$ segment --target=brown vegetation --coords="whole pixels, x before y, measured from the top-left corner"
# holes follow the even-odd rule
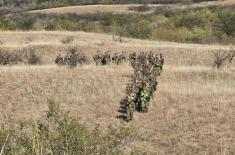
[[[47,98],[53,98],[56,103],[60,104],[62,108],[71,112],[71,115],[78,117],[92,128],[99,124],[104,131],[111,125],[117,127],[121,125],[130,126],[136,129],[138,134],[137,139],[126,144],[127,152],[130,148],[158,154],[235,154],[235,107],[234,103],[235,99],[235,89],[234,62],[231,68],[226,68],[222,70],[213,70],[211,66],[213,62],[213,57],[211,57],[211,52],[217,50],[225,51],[230,49],[230,46],[186,44],[180,44],[165,42],[159,42],[138,40],[123,38],[123,43],[115,42],[112,40],[112,36],[79,32],[75,33],[63,32],[5,32],[0,34],[0,39],[3,43],[0,47],[4,47],[10,50],[13,50],[29,46],[35,48],[37,53],[41,54],[43,63],[48,65],[30,67],[22,66],[0,67],[0,113],[1,123],[8,123],[17,120],[27,120],[31,119],[36,120],[44,115],[47,110]],[[131,78],[132,72],[131,68],[128,64],[104,66],[96,66],[93,64],[81,66],[71,70],[66,67],[59,67],[52,64],[56,55],[62,52],[66,53],[65,49],[69,45],[61,43],[61,39],[69,35],[74,37],[73,44],[77,45],[90,56],[94,54],[96,50],[125,51],[132,52],[130,51],[152,50],[155,52],[162,52],[165,56],[166,64],[162,76],[158,78],[159,86],[150,105],[149,112],[144,114],[136,114],[133,121],[127,124],[116,118],[120,100],[125,96],[125,91],[126,85]],[[28,35],[34,39],[29,43],[26,43]]]
[[[231,47],[230,51],[223,52],[219,51],[213,53],[214,55],[214,68],[215,66],[218,70],[219,69],[224,65],[226,64],[229,65],[232,63],[235,56],[235,49],[234,51]]]
[[[90,13],[105,12],[124,13],[138,13],[143,11],[138,11],[138,8],[144,5],[140,4],[129,4],[127,5],[93,5],[77,6],[73,6],[56,8],[39,10],[34,11],[30,11],[30,12],[49,13],[57,13],[61,14],[66,13],[70,13],[85,14]],[[212,6],[217,5],[227,6],[235,4],[234,0],[227,0],[223,1],[211,2],[206,2],[196,3],[191,5],[183,4],[176,4],[178,5],[172,4],[148,4],[148,9],[142,12],[145,13],[151,13],[155,12],[155,10],[162,8],[160,7],[164,7],[168,6],[173,8],[174,9],[182,9],[199,8]]]

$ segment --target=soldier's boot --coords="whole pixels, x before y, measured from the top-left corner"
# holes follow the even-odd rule
[[[130,120],[133,120],[133,110],[130,110]]]
[[[141,102],[139,100],[136,104],[136,109],[139,113],[141,110]]]

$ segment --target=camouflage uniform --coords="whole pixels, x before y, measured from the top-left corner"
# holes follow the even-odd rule
[[[70,53],[67,53],[65,57],[64,58],[64,64],[69,64],[69,63],[71,59]]]
[[[141,52],[140,54],[136,55],[136,53],[130,54],[129,57],[130,65],[133,67],[134,71],[134,75],[135,77],[131,84],[131,85],[128,86],[128,94],[130,94],[127,99],[128,100],[127,109],[127,120],[131,120],[133,116],[133,112],[136,108],[139,111],[143,111],[147,112],[148,110],[149,105],[151,97],[153,97],[154,90],[155,92],[157,88],[157,76],[159,76],[162,71],[162,67],[164,63],[164,59],[163,55],[160,55],[154,54],[150,51],[151,52]]]
[[[115,52],[112,58],[112,62],[116,64],[117,64],[118,54],[116,53]]]
[[[135,101],[134,103],[135,99],[134,93],[133,93],[131,94],[127,97],[127,104],[126,117],[127,121],[129,121],[133,119],[133,113],[135,109]]]
[[[150,92],[146,89],[144,89],[141,93],[141,111],[146,111],[147,113],[149,104],[150,96]]]
[[[55,60],[55,64],[62,65],[64,64],[64,61],[62,56],[61,55],[60,53],[56,58]]]
[[[94,56],[93,58],[96,63],[96,65],[99,65],[100,63],[100,58],[101,60],[100,55],[100,51],[97,51],[97,52]]]

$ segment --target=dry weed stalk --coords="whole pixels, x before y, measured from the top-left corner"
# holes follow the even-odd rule
[[[226,52],[218,51],[213,53],[214,58],[213,61],[213,66],[217,68],[218,69],[220,69],[225,63],[230,64],[231,64],[235,56],[235,51],[232,47],[230,50]]]

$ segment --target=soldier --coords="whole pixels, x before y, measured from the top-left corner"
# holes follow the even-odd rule
[[[106,57],[107,56],[105,52],[104,54],[100,54],[100,58],[99,56],[101,65],[106,65],[107,64],[107,60]]]
[[[68,64],[70,67],[71,68],[73,68],[77,66],[78,60],[78,53],[77,55],[76,51],[71,51],[69,57],[70,55],[69,59]]]
[[[135,95],[136,94],[132,93],[127,97],[127,104],[126,117],[127,121],[129,121],[133,119],[133,113],[135,109],[135,101],[134,103],[135,99]]]
[[[79,63],[81,64],[85,64],[87,61],[87,59],[84,53],[81,53],[79,56]]]
[[[129,61],[131,66],[133,66],[133,63],[135,63],[137,59],[136,53],[135,52],[130,54],[129,55]]]
[[[112,62],[116,64],[117,64],[118,54],[115,52],[112,58]]]
[[[68,65],[71,59],[70,53],[67,53],[65,57],[64,58],[64,64],[67,64]]]
[[[117,58],[117,65],[118,65],[122,62],[122,58],[120,54]]]
[[[146,89],[144,89],[141,93],[141,111],[143,111],[147,112],[148,110],[149,101],[150,95],[149,91]]]
[[[164,58],[162,54],[158,55],[154,54],[151,52],[141,52],[140,54],[136,55],[135,53],[131,54],[130,53],[129,61],[130,59],[130,64],[133,68],[134,70],[134,74],[135,78],[129,86],[128,88],[128,92],[129,96],[127,98],[127,119],[128,121],[132,120],[133,116],[133,111],[135,110],[147,112],[148,110],[150,100],[153,95],[154,91],[156,91],[157,85],[157,76],[161,74],[162,67],[164,63]]]
[[[110,51],[104,53],[104,58],[106,63],[104,64],[109,64],[111,62],[111,58]]]
[[[156,79],[155,75],[150,75],[151,83],[153,92],[154,91],[156,91],[158,83]]]
[[[163,70],[164,58],[164,57],[161,53],[160,56],[160,68],[161,72]]]
[[[100,62],[100,51],[97,51],[97,52],[94,56],[93,58],[96,63],[97,66]]]
[[[122,55],[121,53],[120,57],[122,61],[126,61],[126,52],[122,51]]]
[[[147,88],[145,88],[149,95],[147,99],[148,102],[150,102],[150,96],[153,96],[153,88],[151,83],[152,81],[152,79],[149,79],[148,82],[147,82],[145,87]]]
[[[130,121],[133,120],[133,109],[131,105],[129,105],[127,106],[126,115],[126,121]]]
[[[136,109],[139,111],[141,111],[141,93],[143,88],[143,84],[141,80],[139,79],[137,79],[135,83],[135,85],[136,89],[135,87],[136,93],[136,102],[135,100],[136,104]]]
[[[55,64],[62,65],[64,64],[64,61],[62,56],[61,55],[60,53],[56,58],[55,60]]]

